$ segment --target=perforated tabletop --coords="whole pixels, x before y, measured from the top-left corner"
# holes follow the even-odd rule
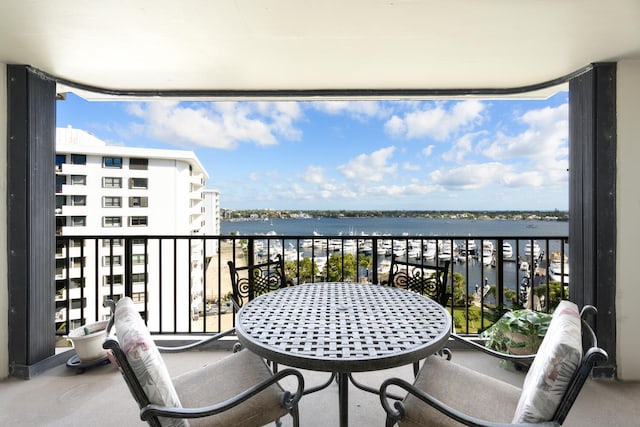
[[[238,315],[236,332],[241,343],[251,350],[270,360],[293,367],[332,372],[357,372],[384,369],[414,362],[428,356],[443,347],[450,333],[451,319],[447,311],[434,301],[412,292],[396,288],[378,285],[354,283],[323,283],[293,286],[265,294],[251,301],[241,309]]]

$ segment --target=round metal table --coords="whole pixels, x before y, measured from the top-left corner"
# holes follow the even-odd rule
[[[420,295],[403,289],[371,284],[332,282],[324,282],[292,286],[265,294],[249,302],[238,313],[236,331],[239,341],[248,349],[271,361],[298,368],[337,373],[339,389],[340,426],[348,425],[348,378],[350,373],[386,369],[416,362],[438,351],[445,345],[451,331],[451,318],[448,312],[436,302]]]

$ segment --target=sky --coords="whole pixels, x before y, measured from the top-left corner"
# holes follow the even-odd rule
[[[545,100],[441,100],[399,101],[221,102],[152,100],[147,102],[90,102],[71,94],[57,104],[57,126],[83,129],[111,145],[168,149],[191,150],[196,154],[209,175],[205,188],[220,190],[221,207],[227,209],[336,210],[568,210],[568,92],[562,91]]]

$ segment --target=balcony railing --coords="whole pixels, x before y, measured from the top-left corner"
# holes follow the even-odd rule
[[[202,334],[226,330],[234,325],[234,313],[229,297],[231,290],[227,261],[232,260],[242,266],[250,261],[258,263],[279,255],[285,259],[287,281],[294,285],[307,282],[332,281],[386,283],[392,256],[428,265],[442,265],[448,260],[451,268],[448,283],[452,296],[446,306],[453,315],[456,333],[474,334],[490,326],[502,309],[526,307],[549,312],[560,300],[568,297],[568,241],[566,237],[508,237],[474,236],[467,237],[349,236],[110,236],[61,236],[57,237],[55,318],[57,334],[66,335],[71,330],[84,324],[106,319],[108,313],[102,303],[109,298],[132,297],[154,334]]]

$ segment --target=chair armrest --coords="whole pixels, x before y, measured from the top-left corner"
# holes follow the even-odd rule
[[[479,419],[468,415],[451,407],[407,382],[398,378],[391,378],[384,381],[380,388],[380,401],[387,415],[387,426],[391,426],[403,418],[405,412],[404,403],[393,398],[393,395],[386,390],[390,387],[395,386],[403,389],[447,416],[467,426],[482,427],[505,427],[509,426],[524,427],[557,427],[561,424],[554,422],[528,423],[498,423]],[[389,400],[394,400],[392,408]]]
[[[499,352],[491,349],[485,346],[456,334],[451,333],[450,337],[457,341],[462,343],[475,349],[483,352],[494,357],[504,359],[512,362],[521,363],[528,363],[533,362],[536,354],[524,355],[515,355]]]
[[[213,405],[195,408],[183,408],[167,407],[154,404],[150,404],[140,409],[140,419],[147,422],[151,417],[184,418],[199,418],[214,415],[225,411],[238,405],[286,377],[293,376],[297,378],[297,385],[296,392],[284,391],[281,403],[282,407],[286,409],[290,409],[296,406],[303,394],[304,388],[304,379],[301,373],[295,369],[287,368],[276,373],[266,380],[246,390],[231,398]]]
[[[196,348],[201,346],[215,341],[226,336],[235,334],[235,328],[233,328],[214,335],[192,343],[180,346],[157,346],[158,350],[162,352],[178,352],[191,349]]]

